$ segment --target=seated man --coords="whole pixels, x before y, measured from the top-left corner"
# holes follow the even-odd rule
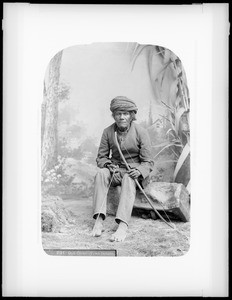
[[[153,162],[151,159],[151,146],[149,136],[147,132],[144,128],[133,122],[138,109],[133,101],[124,96],[118,96],[111,101],[110,109],[115,122],[104,130],[102,136],[96,161],[99,168],[95,178],[95,182],[93,200],[93,218],[96,219],[92,234],[97,237],[101,235],[103,228],[103,222],[106,216],[106,205],[108,189],[110,185],[121,185],[121,190],[117,212],[115,220],[118,224],[118,228],[111,238],[110,241],[123,241],[126,237],[128,226],[132,211],[136,193],[136,179],[140,182],[146,178],[152,170]],[[130,169],[127,169],[122,157],[122,153]],[[121,156],[118,148],[119,146],[121,150]],[[114,139],[116,135],[118,142]]]

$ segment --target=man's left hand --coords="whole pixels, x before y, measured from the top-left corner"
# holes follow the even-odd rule
[[[131,169],[131,170],[127,172],[132,179],[137,179],[141,174],[139,170],[135,169]]]

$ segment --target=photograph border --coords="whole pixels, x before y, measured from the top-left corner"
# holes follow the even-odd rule
[[[3,19],[3,56],[4,60],[3,71],[3,98],[4,156],[3,173],[3,296],[10,296],[228,296],[228,291],[228,110],[228,37],[229,33],[228,4],[210,4],[173,6],[87,5],[51,5],[21,3],[5,3]],[[191,100],[191,191],[191,246],[189,251],[184,257],[166,258],[161,257],[144,258],[56,257],[49,256],[42,250],[40,220],[40,138],[40,108],[42,97],[44,72],[48,62],[59,50],[73,45],[90,43],[95,41],[129,41],[161,45],[170,49],[181,58],[187,74]],[[204,124],[204,135],[202,128],[202,119]],[[219,221],[215,223],[215,215]],[[161,26],[164,19],[165,25]]]

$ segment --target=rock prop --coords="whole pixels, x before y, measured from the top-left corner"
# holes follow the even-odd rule
[[[41,228],[42,232],[62,232],[63,227],[74,223],[74,219],[73,219],[70,211],[65,208],[63,201],[60,197],[56,196],[47,195],[42,197],[41,216]]]
[[[168,214],[173,216],[176,219],[184,222],[188,222],[190,217],[189,213],[190,209],[189,198],[189,194],[187,190],[183,184],[176,183],[160,182],[150,182],[144,190],[147,195],[152,201],[154,207],[163,215],[164,211]],[[119,198],[121,187],[117,186],[116,188],[110,187],[107,197],[107,213],[112,215],[116,214]],[[142,193],[137,189],[134,208],[146,210],[150,211],[152,219],[156,219],[155,213],[153,211],[150,205]]]

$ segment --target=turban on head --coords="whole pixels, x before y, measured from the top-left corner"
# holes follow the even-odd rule
[[[113,99],[112,100],[110,105],[110,109],[113,113],[117,110],[134,111],[136,114],[138,109],[134,101],[131,100],[124,96],[118,96]]]

